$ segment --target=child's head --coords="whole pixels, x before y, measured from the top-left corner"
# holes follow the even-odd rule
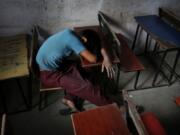
[[[101,47],[101,41],[99,36],[98,33],[92,30],[88,29],[81,31],[80,35],[82,40],[82,41],[87,49],[91,52],[96,55],[99,60],[101,56],[101,51],[100,53]]]

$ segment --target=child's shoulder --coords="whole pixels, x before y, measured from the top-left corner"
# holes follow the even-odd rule
[[[73,31],[73,30],[69,28],[66,28],[62,31],[65,32],[70,33],[70,35]]]

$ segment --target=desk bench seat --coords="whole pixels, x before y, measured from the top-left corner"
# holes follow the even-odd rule
[[[48,91],[59,90],[64,90],[64,88],[60,87],[61,86],[57,87],[51,87],[47,86],[42,83],[40,83],[40,92],[44,91]]]
[[[144,70],[144,66],[141,62],[133,52],[128,46],[127,42],[125,41],[125,37],[122,35],[118,33],[117,36],[121,43],[122,49],[123,50],[121,54],[120,61],[122,66],[122,70],[125,72],[131,72]]]
[[[125,37],[122,35],[118,33],[119,34],[116,34],[121,44],[122,50],[121,48],[122,52],[120,58],[121,67],[123,72],[137,72],[137,73],[134,85],[134,89],[138,89],[137,84],[138,86],[138,78],[139,80],[140,71],[141,71],[145,69],[144,66],[138,58],[128,46],[127,42],[125,41]]]

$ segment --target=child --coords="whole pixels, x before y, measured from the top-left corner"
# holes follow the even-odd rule
[[[57,87],[60,86],[65,88],[67,94],[62,101],[72,109],[78,111],[75,105],[74,101],[75,97],[78,97],[89,101],[94,104],[98,106],[105,105],[113,102],[100,94],[100,87],[95,86],[86,78],[84,78],[81,72],[77,66],[77,64],[68,61],[65,59],[73,53],[75,53],[92,63],[95,63],[99,57],[99,52],[101,52],[103,58],[102,67],[102,72],[106,70],[108,77],[112,78],[114,74],[114,70],[113,69],[112,64],[108,56],[104,47],[97,48],[94,53],[90,45],[94,43],[94,39],[98,40],[97,35],[90,31],[82,32],[81,37],[77,36],[74,31],[69,29],[66,29],[62,31],[49,37],[43,44],[40,48],[37,54],[36,59],[40,69],[40,76],[41,82],[49,86]],[[101,44],[99,40],[96,45]]]

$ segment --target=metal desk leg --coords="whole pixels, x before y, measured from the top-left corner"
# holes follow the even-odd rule
[[[135,37],[133,41],[132,48],[130,49],[134,50],[137,38],[140,26],[141,25],[137,25],[135,36]]]
[[[118,68],[117,75],[117,80],[116,78],[117,82],[116,80],[117,84],[119,84],[120,72],[120,64],[117,63],[117,70]]]
[[[33,86],[32,77],[33,77],[31,73],[30,72],[28,79],[28,95],[29,105],[29,109],[32,109],[33,104],[32,103],[33,99],[32,98],[32,84]]]
[[[176,55],[175,61],[174,62],[173,67],[171,71],[170,77],[169,80],[170,78],[170,83],[172,83],[173,73],[175,72],[177,63],[180,55],[180,51],[179,49]]]
[[[43,110],[48,104],[48,91],[40,91],[39,104],[39,111]]]
[[[40,94],[39,99],[39,110],[42,110],[42,105],[44,97],[43,98],[44,94],[43,96],[44,93],[42,92],[38,93]]]
[[[161,70],[161,68],[165,59],[166,55],[167,55],[167,51],[165,51],[162,58],[158,69],[153,80],[152,85],[153,86],[155,86],[155,83],[159,74]]]
[[[140,76],[140,71],[137,71],[136,79],[134,85],[134,89],[138,90],[137,89],[139,88],[137,88],[139,76]]]
[[[0,95],[3,107],[5,113],[9,112],[8,111],[7,105],[6,102],[6,96],[3,91],[3,89],[0,90]]]
[[[153,52],[156,52],[159,48],[158,43],[156,41],[154,47]]]
[[[0,128],[1,128],[0,133],[0,135],[5,135],[6,125],[6,114],[3,114],[2,117],[1,127]]]
[[[145,50],[144,51],[146,55],[147,51],[149,40],[149,34],[147,33],[145,46]]]
[[[27,108],[29,107],[28,101],[27,101],[24,93],[23,90],[22,86],[20,82],[19,78],[16,78],[17,83],[21,94],[25,103]]]

